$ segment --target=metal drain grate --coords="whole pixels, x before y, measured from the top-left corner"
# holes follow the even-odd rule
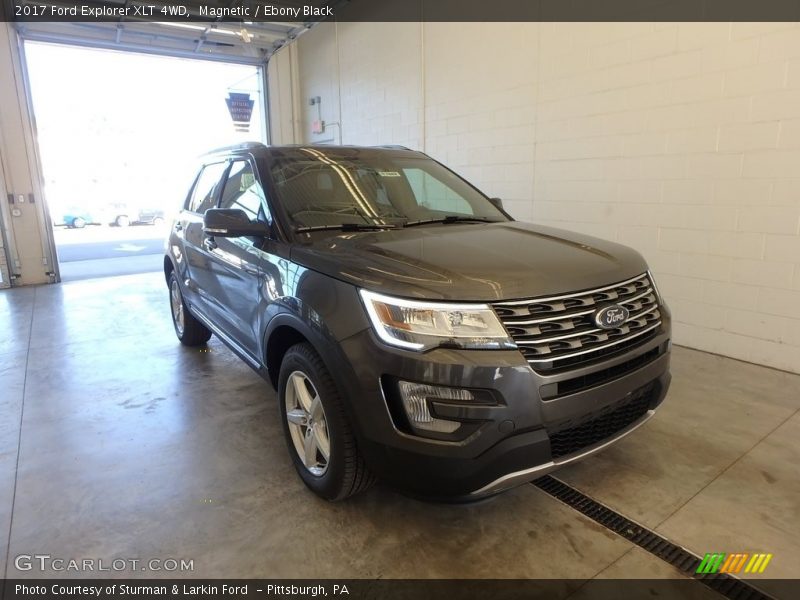
[[[733,600],[775,600],[771,597],[755,587],[728,574],[697,574],[696,570],[701,562],[701,558],[650,530],[603,505],[568,485],[553,477],[548,475],[531,482],[536,487],[603,526],[668,563],[683,573],[722,595]]]

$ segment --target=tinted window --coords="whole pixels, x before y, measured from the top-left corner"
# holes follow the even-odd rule
[[[416,221],[440,220],[450,215],[479,218],[491,221],[508,221],[507,217],[492,205],[487,198],[445,167],[422,155],[337,148],[300,148],[284,150],[275,156],[271,173],[279,200],[297,227],[332,226],[346,224],[402,225]]]
[[[213,208],[215,204],[215,192],[223,173],[227,166],[226,162],[207,165],[204,167],[196,183],[190,199],[188,209],[193,212],[203,214],[210,208]]]
[[[269,215],[265,212],[266,198],[262,187],[254,173],[252,166],[248,161],[233,161],[222,195],[219,206],[221,208],[234,208],[243,210],[252,221],[259,220],[270,223]]]

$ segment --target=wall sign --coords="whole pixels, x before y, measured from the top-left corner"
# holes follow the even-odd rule
[[[250,97],[250,93],[242,93],[230,92],[229,97],[225,100],[234,124],[234,129],[238,132],[249,132],[249,128],[253,110],[254,102]]]

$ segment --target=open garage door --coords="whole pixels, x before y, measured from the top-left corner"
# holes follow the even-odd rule
[[[25,48],[44,182],[44,192],[50,212],[62,280],[160,270],[166,227],[184,199],[196,170],[197,156],[216,147],[248,141],[267,141],[261,67],[231,64],[27,42]],[[252,105],[252,113],[247,123],[234,123],[226,103],[233,97],[244,98]]]
[[[89,21],[45,20],[24,18],[25,7],[70,9],[76,3],[21,0],[13,5],[22,7],[23,16],[7,13],[10,59],[6,64],[17,70],[16,84],[19,119],[9,110],[8,118],[20,128],[19,136],[27,139],[27,151],[12,161],[8,192],[26,191],[23,196],[37,198],[36,211],[26,210],[16,219],[5,213],[7,238],[5,255],[9,256],[9,266],[0,285],[8,285],[8,278],[22,285],[60,280],[61,276],[56,257],[55,241],[65,230],[52,226],[66,223],[63,217],[71,217],[70,224],[80,228],[94,221],[95,215],[66,215],[87,197],[87,192],[74,192],[81,202],[53,195],[58,186],[51,176],[56,170],[46,165],[42,174],[42,161],[51,161],[52,151],[38,149],[39,139],[47,139],[47,127],[55,122],[44,115],[41,98],[32,102],[30,78],[36,79],[36,73],[28,72],[24,47],[32,54],[32,44],[57,44],[74,48],[126,51],[129,56],[152,55],[230,64],[234,68],[250,67],[259,73],[258,77],[242,76],[224,86],[218,101],[223,103],[228,93],[248,92],[255,105],[253,122],[247,139],[267,141],[265,65],[274,52],[312,27],[319,18],[287,20],[285,15],[298,6],[296,2],[275,2],[270,5],[285,12],[273,22],[244,20],[230,16],[230,12],[243,3],[228,0],[204,2],[205,13],[201,15],[197,3],[184,3],[189,13],[177,20],[160,14],[160,9],[175,3],[131,0],[95,0],[83,3],[109,14],[122,10],[128,11],[124,17]],[[185,122],[186,116],[174,108],[181,100],[164,85],[160,88],[144,77],[137,82],[141,88],[150,89],[150,97],[175,114],[175,123]],[[112,221],[124,226],[134,222],[159,223],[168,216],[150,210],[151,206],[135,206],[133,214],[112,215]],[[37,229],[42,242],[40,250],[31,239],[22,252],[13,233],[14,225]],[[93,164],[84,162],[80,170],[87,173],[84,183],[97,195],[114,196],[112,192],[100,193],[99,178],[92,174]],[[63,88],[70,95],[81,91],[89,99],[98,97],[90,92],[91,85],[70,83]],[[213,136],[206,136],[207,143],[197,143],[193,150],[194,155],[218,144]],[[152,134],[153,140],[176,139],[176,131],[163,129]],[[59,259],[84,255],[72,251],[60,252]],[[129,239],[128,250],[132,253],[143,244]],[[329,2],[313,0],[303,5],[325,7]],[[233,136],[220,143],[231,143],[242,139]],[[137,8],[147,6],[151,14],[146,15]],[[110,212],[103,208],[101,217],[104,221]],[[38,132],[34,126],[33,109],[38,122]],[[62,109],[60,119],[71,119]],[[2,6],[7,12],[12,4],[3,2]],[[99,82],[106,74],[96,73]],[[61,93],[51,93],[50,97],[60,97]],[[103,243],[117,240],[96,240]],[[53,224],[48,221],[52,212]]]

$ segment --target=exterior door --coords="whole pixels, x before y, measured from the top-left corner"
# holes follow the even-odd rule
[[[261,274],[262,253],[258,248],[263,242],[263,238],[235,237],[208,237],[204,243],[210,258],[210,277],[213,288],[208,291],[214,299],[213,304],[209,304],[210,318],[246,350],[254,356],[258,356],[259,290]],[[254,221],[260,221],[271,227],[272,219],[267,207],[265,195],[252,163],[247,159],[236,159],[231,164],[218,204],[219,208],[238,209],[243,211]]]
[[[183,235],[186,266],[184,277],[186,281],[186,300],[198,312],[205,316],[211,314],[210,305],[214,303],[213,296],[209,294],[211,283],[211,257],[207,245],[207,237],[203,231],[203,216],[208,209],[216,206],[223,180],[222,179],[230,163],[226,161],[206,165],[199,174],[184,210],[174,224],[175,233],[179,236]]]

